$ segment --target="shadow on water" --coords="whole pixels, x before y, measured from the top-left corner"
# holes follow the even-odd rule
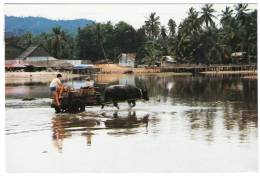
[[[57,148],[59,152],[62,152],[62,148],[64,139],[71,137],[75,135],[79,134],[86,137],[86,143],[89,147],[91,144],[91,140],[96,130],[109,129],[113,130],[107,133],[111,135],[133,134],[138,133],[131,129],[136,128],[140,126],[148,126],[149,113],[142,117],[137,117],[136,112],[129,110],[127,115],[120,114],[116,111],[111,115],[106,115],[106,113],[85,112],[77,114],[58,114],[52,118],[52,137],[55,148]]]

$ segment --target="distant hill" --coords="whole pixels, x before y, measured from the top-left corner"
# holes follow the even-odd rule
[[[59,26],[64,30],[69,33],[73,35],[76,34],[78,27],[83,27],[94,22],[94,21],[86,19],[65,20],[53,20],[41,17],[21,17],[9,16],[5,16],[5,33],[6,37],[11,36],[19,36],[24,34],[28,32],[30,32],[35,35],[35,34],[39,34],[43,32],[51,32],[52,28],[55,27]]]

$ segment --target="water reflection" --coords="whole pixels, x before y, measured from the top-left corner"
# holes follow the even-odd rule
[[[195,139],[200,138],[201,135],[204,135],[204,139],[208,142],[210,143],[210,142],[214,141],[214,131],[216,115],[216,110],[214,109],[203,109],[199,110],[195,109],[197,110],[186,111],[185,114],[185,118],[186,116],[188,123],[189,121],[189,133],[192,139]]]
[[[94,133],[91,131],[95,129],[94,127],[100,126],[100,121],[92,117],[93,114],[85,113],[84,114],[78,115],[69,115],[71,114],[63,115],[58,115],[52,118],[52,129],[53,133],[52,137],[55,149],[56,147],[59,152],[62,152],[62,148],[64,139],[65,139],[72,136],[73,132],[82,131],[81,135],[86,136],[87,145],[91,145],[91,137]]]
[[[91,142],[94,134],[94,130],[107,129],[116,129],[107,133],[111,135],[136,134],[138,130],[130,128],[136,128],[143,125],[148,126],[148,122],[149,114],[142,116],[141,118],[137,116],[135,111],[129,110],[127,114],[120,112],[120,115],[117,110],[113,113],[109,112],[108,114],[104,113],[86,112],[78,114],[61,114],[57,115],[52,118],[52,134],[53,144],[56,149],[60,152],[62,152],[63,145],[63,141],[67,138],[71,137],[78,134],[85,137],[86,143],[87,146],[91,146]]]
[[[148,126],[148,122],[149,114],[146,114],[143,118],[139,119],[137,118],[136,113],[135,111],[128,111],[128,115],[126,117],[118,115],[118,114],[117,110],[113,115],[113,119],[104,121],[107,128],[131,128],[140,126],[142,124],[146,124],[146,126]]]

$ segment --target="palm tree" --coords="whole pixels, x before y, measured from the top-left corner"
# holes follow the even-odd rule
[[[162,25],[161,29],[159,41],[161,48],[162,54],[164,55],[168,55],[169,53],[169,40],[167,35],[167,31],[165,27],[163,26]]]
[[[174,20],[172,19],[171,18],[168,22],[169,33],[171,37],[175,35],[176,30],[176,26],[177,26]]]
[[[230,9],[230,7],[226,7],[225,10],[220,11],[223,13],[219,16],[222,16],[220,20],[220,21],[223,27],[225,24],[229,24],[233,18],[232,15],[233,15],[233,11],[234,10]]]
[[[70,53],[72,48],[70,46],[70,41],[67,39],[69,38],[66,32],[64,31],[59,27],[55,27],[52,29],[52,33],[50,39],[51,53],[52,53],[54,57],[59,58],[66,58],[70,57]]]
[[[248,4],[237,4],[235,7],[236,13],[235,17],[237,21],[238,20],[240,24],[241,25],[242,25],[246,24],[248,15],[246,12],[250,11],[249,10],[248,8],[247,10]]]
[[[106,60],[107,64],[108,63],[108,59],[107,59],[103,44],[103,32],[101,26],[100,22],[99,24],[98,22],[96,25],[96,41],[97,43],[100,47],[102,51],[103,55]]]
[[[165,40],[167,37],[167,31],[165,27],[163,25],[161,28],[161,33],[160,34],[163,40]]]
[[[212,8],[213,6],[213,4],[205,4],[205,6],[200,9],[203,11],[199,12],[202,14],[200,18],[201,18],[204,23],[205,23],[207,28],[209,28],[209,23],[210,25],[210,26],[214,27],[215,25],[214,20],[213,22],[213,18],[215,18],[217,17],[212,14],[215,12],[217,12]]]
[[[186,18],[180,23],[177,36],[176,37],[176,45],[175,43],[176,48],[174,49],[176,53],[178,60],[182,62],[192,62],[194,59],[194,53],[196,53],[197,47],[200,46],[198,42],[199,40],[199,35],[201,32],[201,20],[198,16],[198,12],[192,7],[191,7],[188,12],[188,17]]]
[[[52,28],[53,36],[51,40],[52,52],[54,57],[59,58],[61,54],[61,39],[62,41],[61,34],[61,28],[59,27],[55,27],[53,29]]]
[[[184,21],[184,26],[185,24],[187,28],[187,29],[188,34],[190,30],[193,34],[198,32],[199,30],[200,32],[201,26],[201,20],[198,16],[198,12],[192,7],[190,9],[189,8],[188,17],[186,21],[186,24],[185,23]]]
[[[152,39],[156,39],[158,36],[160,32],[160,20],[159,22],[160,17],[155,15],[157,14],[154,12],[152,13],[151,13],[149,17],[145,22],[145,28],[149,38]]]

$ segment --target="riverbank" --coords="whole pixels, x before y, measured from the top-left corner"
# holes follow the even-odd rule
[[[22,84],[31,83],[39,83],[37,84],[43,83],[47,83],[51,82],[52,79],[55,78],[58,73],[60,73],[61,72],[47,72],[43,71],[41,72],[5,72],[5,84],[8,85]],[[63,77],[65,80],[71,79],[80,76],[77,74],[65,73],[61,73]]]
[[[101,74],[127,74],[131,73],[136,74],[148,74],[169,73],[173,73],[177,75],[183,75],[199,73],[204,74],[214,74],[212,75],[219,74],[230,74],[253,75],[257,75],[256,65],[213,65],[209,66],[201,65],[191,65],[179,64],[173,67],[166,68],[154,67],[155,68],[148,67],[138,68],[124,67],[117,64],[98,64],[94,66],[100,69],[101,70]]]
[[[257,75],[257,70],[244,70],[240,71],[211,71],[201,72],[201,74],[240,74],[240,75],[244,74],[249,75],[247,74],[253,75]]]
[[[96,64],[95,67],[101,69],[101,73],[106,74],[116,74],[133,73],[158,73],[160,72],[160,68],[159,67],[151,68],[138,68],[126,67],[120,66],[117,64]]]

